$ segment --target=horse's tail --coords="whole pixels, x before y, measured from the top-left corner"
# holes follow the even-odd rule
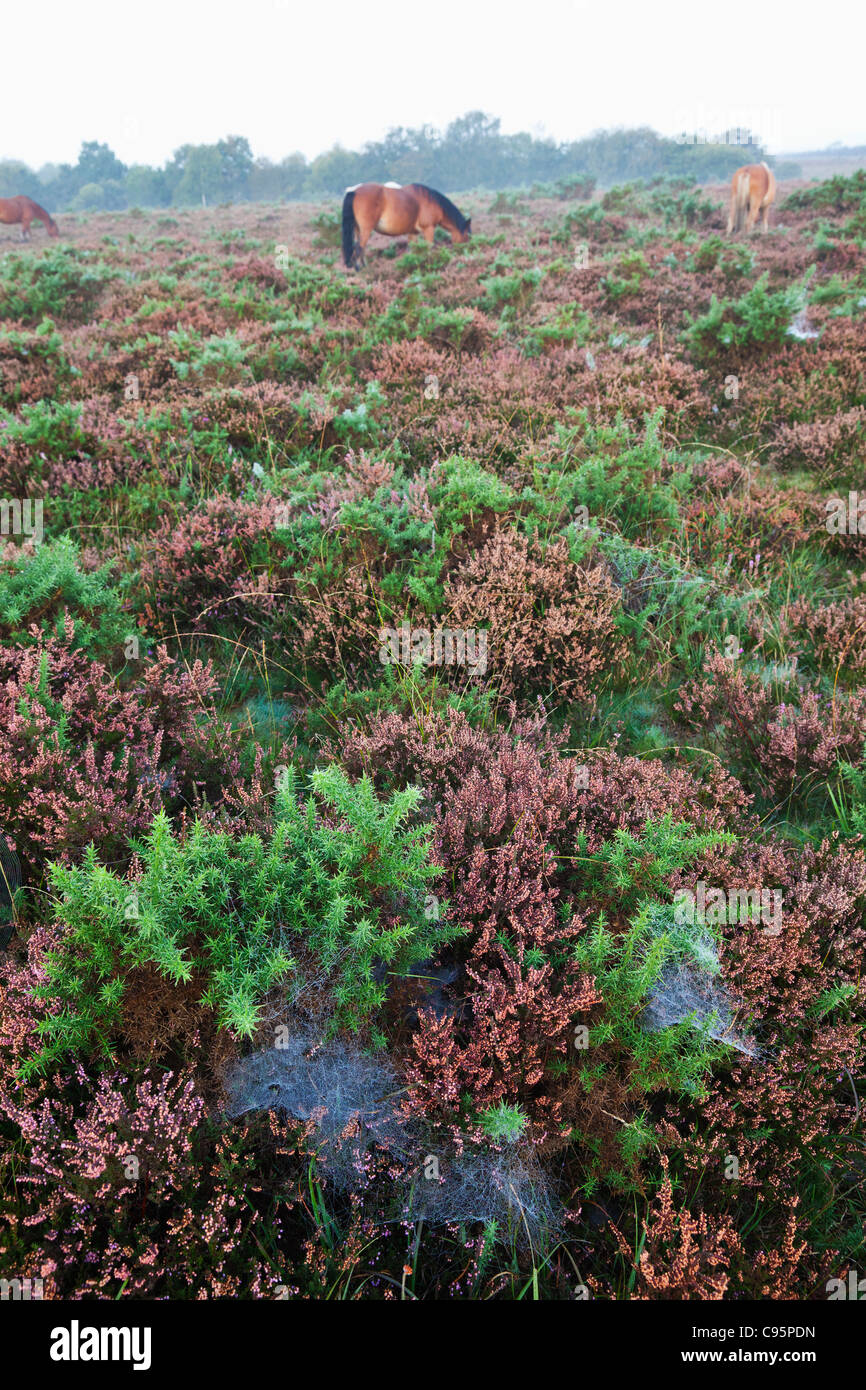
[[[342,251],[344,264],[350,268],[354,259],[356,221],[355,223],[354,205],[355,189],[348,189],[345,194],[342,207]]]
[[[729,235],[731,231],[738,233],[742,228],[746,218],[750,193],[750,174],[747,168],[737,172],[732,189],[728,229]]]

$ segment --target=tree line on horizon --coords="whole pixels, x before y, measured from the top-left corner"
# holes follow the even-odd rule
[[[741,163],[770,159],[758,143],[748,143],[748,133],[731,132],[732,144],[688,143],[661,136],[648,127],[600,131],[575,142],[559,142],[527,133],[503,134],[500,119],[473,111],[451,122],[443,132],[429,125],[413,129],[398,127],[356,152],[336,146],[309,161],[297,152],[277,162],[253,155],[248,139],[233,134],[213,144],[182,144],[162,167],[124,164],[105,142],[84,141],[76,164],[49,164],[36,171],[19,160],[0,160],[0,197],[24,193],[56,211],[122,210],[132,206],[163,207],[251,201],[277,202],[327,197],[361,181],[423,182],[444,190],[497,189],[560,184],[587,178],[605,186],[641,178],[680,176],[703,182],[727,178]],[[794,166],[782,176],[795,176]]]

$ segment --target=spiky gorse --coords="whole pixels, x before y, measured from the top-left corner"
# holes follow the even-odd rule
[[[359,1029],[385,1001],[388,977],[433,954],[455,931],[425,915],[426,886],[439,870],[429,862],[429,831],[405,824],[420,799],[416,788],[406,788],[381,804],[368,780],[353,786],[339,769],[331,766],[312,775],[312,795],[301,801],[294,769],[286,769],[277,798],[274,830],[267,843],[254,833],[237,838],[198,823],[180,840],[164,812],[157,816],[149,833],[135,845],[137,864],[127,877],[101,866],[92,845],[78,867],[53,866],[50,877],[64,934],[47,960],[47,979],[38,996],[58,1006],[39,1027],[46,1044],[23,1068],[27,1076],[67,1056],[94,1050],[110,1056],[129,974],[138,967],[153,966],[176,985],[199,979],[202,1003],[216,1010],[220,1024],[239,1037],[251,1037],[260,1019],[262,1002],[272,988],[299,973],[292,952],[299,952],[316,980],[330,986],[334,1025]],[[297,992],[313,982],[300,975],[291,986]]]
[[[111,582],[112,572],[109,566],[87,567],[78,546],[66,536],[55,542],[47,541],[37,546],[9,547],[0,570],[0,636],[6,645],[32,645],[40,635],[63,637],[66,613],[73,617],[76,646],[98,656],[113,648],[116,654],[122,653],[125,640],[136,629],[123,614],[120,596]]]

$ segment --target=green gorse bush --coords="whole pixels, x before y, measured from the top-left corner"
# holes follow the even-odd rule
[[[314,974],[331,982],[335,1026],[358,1031],[386,999],[388,978],[427,956],[454,933],[428,905],[427,884],[441,871],[429,860],[429,829],[405,824],[418,805],[421,791],[411,786],[380,802],[368,778],[353,785],[337,766],[312,774],[312,794],[301,800],[293,767],[282,771],[273,832],[266,843],[257,833],[236,838],[196,822],[186,839],[176,836],[165,813],[157,814],[147,838],[135,845],[143,870],[136,879],[119,876],[99,863],[91,846],[80,866],[52,866],[50,877],[62,931],[58,947],[51,953],[41,997],[57,1007],[39,1025],[45,1046],[26,1064],[25,1074],[39,1072],[69,1054],[95,1051],[109,1055],[128,976],[134,967],[150,965],[178,985],[202,977],[202,1002],[216,1011],[220,1026],[245,1039],[252,1035],[261,1021],[264,995],[291,977],[294,992],[303,989],[304,975],[294,951]]]

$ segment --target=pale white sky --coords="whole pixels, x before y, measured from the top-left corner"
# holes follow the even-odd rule
[[[501,117],[504,130],[545,132],[560,140],[578,138],[598,128],[647,124],[663,133],[748,125],[774,152],[866,143],[864,72],[865,5],[857,0],[591,0],[231,0],[42,0],[37,4],[12,2],[2,13],[3,121],[0,131],[0,158],[19,157],[32,165],[75,160],[83,139],[107,141],[123,161],[160,164],[182,143],[212,142],[227,134],[247,135],[254,153],[277,159],[297,149],[312,157],[337,141],[352,149],[381,136],[391,125],[443,124],[473,108]]]

